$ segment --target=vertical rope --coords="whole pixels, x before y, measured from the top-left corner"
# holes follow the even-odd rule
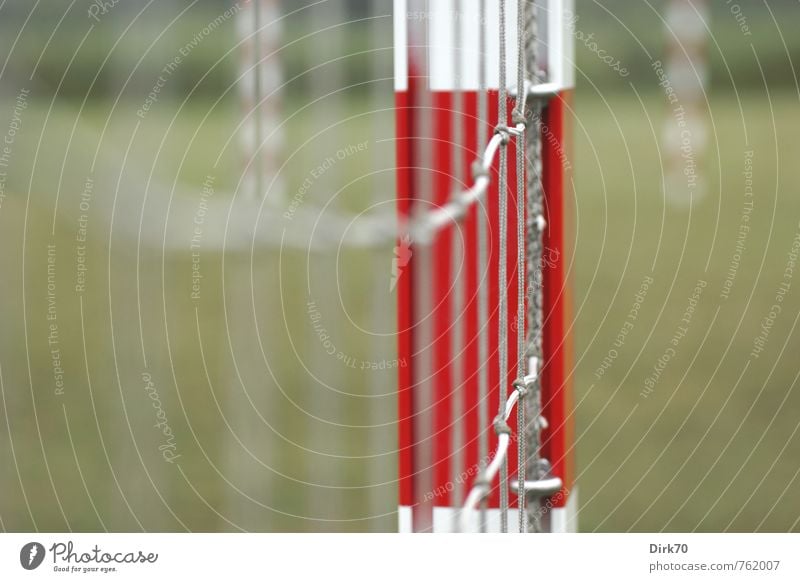
[[[281,59],[274,52],[281,44],[280,10],[276,0],[254,0],[242,6],[236,17],[236,26],[241,52],[239,90],[243,113],[243,122],[239,130],[243,161],[242,193],[250,200],[258,200],[266,196],[267,203],[274,207],[289,203],[285,198],[285,185],[278,171],[276,161],[283,155],[284,137],[281,122],[281,98],[277,89],[282,83]]]
[[[463,264],[464,251],[461,245],[463,240],[460,222],[456,222],[452,231],[450,262],[451,275],[453,282],[453,297],[451,303],[452,340],[450,346],[450,365],[453,390],[451,396],[451,469],[453,488],[452,494],[453,506],[460,506],[464,501],[461,475],[464,469],[463,382],[463,370],[462,366],[464,343],[463,319],[464,301],[463,277],[460,275]],[[452,131],[451,156],[453,188],[452,198],[457,200],[464,183],[462,167],[463,143],[462,118],[463,104],[463,68],[460,1],[454,0],[454,17],[452,21],[453,45],[452,53],[455,82],[451,112]],[[454,514],[456,521],[458,516]]]
[[[498,349],[499,355],[499,383],[498,387],[499,417],[503,417],[507,394],[506,384],[508,369],[508,342],[507,271],[506,267],[507,253],[507,139],[504,139],[500,150],[499,163],[499,273],[498,281],[499,303]],[[506,0],[500,0],[499,25],[499,87],[498,124],[504,127],[507,123],[506,50]],[[506,533],[508,529],[508,462],[504,459],[500,475],[500,520],[501,532]]]
[[[383,485],[386,475],[392,472],[392,456],[385,454],[371,456],[368,464],[367,485],[368,531],[376,533],[386,529],[388,519],[378,517],[385,513],[384,504],[387,499],[387,488]],[[376,428],[385,425],[393,417],[386,412],[387,387],[396,386],[396,376],[393,370],[383,370],[369,374],[368,422],[373,427],[372,432],[378,437],[377,448],[382,453],[389,450],[389,432]],[[392,85],[385,82],[385,71],[390,62],[384,57],[372,59],[370,102],[372,140],[376,145],[385,135],[385,125],[392,117],[383,112],[383,102]],[[385,266],[387,259],[386,253],[372,253],[370,267],[373,271],[371,286],[372,320],[376,329],[390,329],[394,320],[387,303]],[[393,191],[392,174],[384,170],[390,163],[383,148],[373,147],[372,151],[374,168],[381,170],[372,175],[370,203],[376,206],[386,203],[390,199],[388,193]],[[381,3],[373,1],[370,5],[370,17],[374,19],[370,29],[372,47],[383,47],[391,44],[392,23],[385,18],[387,8]],[[397,344],[387,335],[374,335],[371,355],[374,361],[379,361],[390,356]]]
[[[309,144],[306,163],[308,168],[313,168],[340,147],[341,136],[329,128],[332,119],[341,119],[347,106],[341,91],[347,84],[344,68],[337,62],[324,63],[323,55],[346,55],[347,16],[345,4],[340,2],[324,2],[308,11],[308,25],[314,33],[310,40],[312,49],[306,53],[308,69],[322,64],[309,79],[309,89],[315,102],[308,112],[311,123],[321,131]],[[317,374],[324,374],[324,381],[319,381],[310,376],[306,387],[308,402],[306,416],[309,425],[308,436],[315,450],[323,450],[333,435],[329,424],[317,420],[314,415],[324,415],[335,423],[346,422],[349,398],[339,391],[352,380],[346,368],[331,360],[331,356],[317,339],[315,330],[308,328],[314,338],[307,341],[316,348],[312,351],[311,365]],[[345,329],[347,321],[337,294],[326,292],[326,282],[337,279],[337,263],[324,255],[307,258],[309,269],[309,289],[327,325],[334,329]],[[321,486],[334,481],[340,466],[336,457],[308,456],[307,466],[310,474],[314,474]],[[311,516],[324,515],[329,509],[328,502],[341,503],[345,497],[332,491],[326,496],[321,495],[315,486],[301,489]],[[306,196],[307,203],[316,198],[316,205],[334,210],[341,207],[342,197],[329,199],[330,193],[321,189],[311,189]],[[345,183],[343,164],[335,164],[325,171],[325,178],[335,190]],[[351,351],[342,343],[345,353]],[[341,25],[327,30],[331,25]]]
[[[414,478],[414,489],[422,495],[433,490],[434,484],[433,469],[434,465],[433,436],[434,429],[433,362],[431,349],[434,339],[432,325],[433,299],[429,276],[433,269],[433,257],[430,247],[426,245],[416,245],[412,261],[413,310],[415,319],[418,323],[414,331],[414,354],[416,361],[412,369],[414,401],[413,406],[413,426],[415,446],[415,463],[418,472]],[[410,27],[409,41],[410,57],[416,69],[414,98],[415,156],[411,163],[415,167],[413,190],[415,199],[413,212],[418,218],[430,210],[433,197],[432,190],[432,121],[433,113],[429,85],[429,41],[426,28]],[[414,531],[433,531],[433,498],[421,500],[414,516]],[[408,13],[427,14],[427,0],[410,0]]]
[[[264,195],[263,162],[261,149],[263,145],[263,122],[261,114],[262,80],[262,48],[261,31],[262,25],[261,0],[256,0],[253,5],[253,31],[254,91],[253,102],[256,108],[254,121],[255,143],[255,158],[253,162],[255,166],[255,198],[259,199]]]
[[[479,468],[481,476],[486,469],[488,456],[488,433],[489,420],[488,401],[489,385],[487,364],[489,357],[489,345],[488,330],[489,312],[487,283],[488,271],[488,255],[487,210],[483,205],[478,212],[478,273],[479,279],[478,296],[479,340],[479,375],[478,379],[479,395],[478,412],[479,440],[478,444],[479,456]],[[486,37],[485,33],[486,11],[486,0],[479,0],[479,27],[478,48],[479,62],[478,119],[477,146],[479,153],[486,150],[486,126],[488,119],[488,108],[486,70]],[[484,496],[480,505],[480,532],[487,532],[487,501]]]
[[[525,356],[525,285],[526,279],[525,266],[525,147],[526,133],[524,129],[516,139],[517,203],[517,276],[518,280],[517,295],[518,300],[517,311],[517,377],[522,378],[526,375]],[[524,45],[526,37],[525,18],[525,0],[517,0],[517,90],[513,123],[525,123],[525,49]],[[524,391],[517,406],[518,498],[518,525],[520,533],[527,532],[527,520],[525,506],[526,497],[523,486],[526,477],[526,455],[525,438],[521,438],[525,429],[525,420]]]
[[[540,103],[534,102],[531,113],[532,126],[528,132],[527,151],[531,171],[528,176],[528,250],[528,266],[530,293],[528,305],[527,359],[537,368],[528,371],[535,376],[534,386],[525,401],[526,415],[531,419],[522,436],[529,451],[528,459],[534,473],[530,478],[537,479],[540,459],[541,382],[539,372],[542,360],[543,303],[542,284],[543,231],[544,227],[544,196],[541,179],[542,164],[541,151],[541,120],[542,108]],[[525,44],[525,52],[534,83],[538,78],[538,45],[535,33],[537,29],[537,7],[535,2],[527,2],[525,29],[532,32],[528,35]],[[528,503],[528,526],[530,531],[538,532],[542,530],[539,501]]]

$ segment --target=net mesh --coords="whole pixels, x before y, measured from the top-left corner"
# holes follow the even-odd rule
[[[520,0],[480,1],[476,12],[473,3],[454,1],[434,6],[422,0],[409,2],[408,58],[407,135],[398,136],[412,142],[407,184],[413,202],[400,229],[416,244],[410,323],[415,366],[408,387],[412,392],[404,412],[413,417],[412,436],[400,446],[412,449],[408,454],[408,492],[400,496],[413,504],[414,530],[436,529],[434,507],[455,506],[453,527],[458,530],[473,529],[472,511],[478,509],[477,530],[488,531],[488,505],[499,507],[499,531],[509,532],[510,472],[519,488],[546,475],[539,457],[541,421],[539,366],[542,356],[543,301],[541,291],[542,233],[544,229],[540,127],[541,101],[533,97],[528,116],[529,89],[542,77],[526,65],[538,63],[537,4]],[[516,495],[516,531],[540,531],[538,495]],[[472,338],[477,340],[478,366],[465,363]],[[477,62],[477,87],[464,64]],[[490,424],[489,403],[494,402],[498,413]],[[469,40],[477,43],[477,58],[470,54]],[[422,26],[413,20],[422,13],[427,21]],[[477,423],[469,417],[477,407]],[[477,455],[469,452],[477,440]],[[464,165],[471,169],[465,181]]]
[[[331,365],[331,331],[349,326],[343,321],[342,266],[350,253],[365,251],[378,272],[388,250],[393,250],[390,290],[407,288],[411,301],[413,336],[410,422],[413,435],[413,487],[417,493],[434,492],[445,480],[449,505],[462,508],[453,514],[449,529],[489,531],[488,506],[499,506],[499,530],[541,531],[536,497],[526,506],[526,495],[510,495],[511,485],[539,477],[541,399],[538,366],[542,356],[542,299],[540,281],[543,221],[539,100],[528,107],[528,87],[538,79],[527,63],[537,63],[536,4],[523,0],[480,1],[474,14],[462,0],[450,1],[449,48],[429,37],[432,29],[413,21],[416,14],[432,16],[437,9],[427,0],[407,1],[409,81],[414,98],[411,116],[414,132],[410,158],[412,202],[398,220],[384,206],[385,181],[370,179],[373,194],[359,210],[338,194],[349,181],[337,159],[350,156],[333,121],[347,116],[347,91],[354,87],[347,69],[327,61],[307,66],[304,91],[312,98],[289,107],[311,125],[300,132],[284,120],[295,116],[270,96],[299,77],[268,62],[277,45],[273,33],[293,29],[291,16],[306,9],[305,21],[310,24],[309,45],[316,55],[348,53],[337,27],[355,22],[354,13],[372,20],[386,16],[377,8],[368,16],[347,3],[326,2],[290,11],[286,4],[260,0],[241,16],[243,102],[249,111],[242,131],[247,160],[242,188],[272,207],[288,208],[291,233],[306,245],[306,299],[309,322],[302,357],[314,383],[287,399],[303,411],[309,469],[319,480],[308,479],[311,514],[324,515],[331,501],[330,482],[341,477],[342,455],[322,453],[335,432],[328,427],[348,418],[352,398],[376,396],[392,383],[388,376],[366,383],[359,396],[343,388],[353,379],[346,369],[353,350],[333,349],[342,366]],[[275,161],[282,159],[293,146],[311,169],[311,185],[292,192]],[[418,495],[414,530],[434,530],[434,507],[441,503],[436,495]],[[467,59],[470,17],[477,18],[478,87],[471,87]],[[432,88],[442,58],[448,58],[453,80],[445,102]],[[386,319],[386,295],[373,293],[372,315]],[[378,513],[386,495],[372,491],[369,513]],[[374,112],[386,93],[368,92]],[[370,477],[379,480],[378,461],[367,463]],[[489,47],[495,46],[497,62],[487,71]],[[513,528],[508,524],[512,499],[518,513]],[[446,271],[446,278],[431,284],[432,274]],[[330,281],[336,281],[337,294],[324,290]],[[477,354],[480,366],[461,363]],[[441,310],[442,284],[446,289],[446,309]],[[372,280],[373,289],[382,284],[380,275]],[[498,412],[491,422],[491,402]],[[308,137],[298,144],[298,133]]]

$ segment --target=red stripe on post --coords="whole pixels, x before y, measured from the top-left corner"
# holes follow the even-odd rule
[[[571,141],[566,141],[572,132],[567,130],[567,121],[565,117],[572,92],[566,91],[550,101],[543,114],[543,136],[542,140],[543,170],[542,176],[545,196],[545,217],[548,225],[544,234],[543,294],[545,323],[543,334],[542,400],[544,416],[550,425],[543,433],[542,455],[553,464],[553,473],[564,481],[562,492],[551,498],[554,507],[564,507],[573,486],[574,472],[574,455],[571,449],[574,438],[574,422],[572,412],[572,343],[568,325],[572,322],[571,305],[571,289],[567,269],[572,255],[567,235],[572,233],[571,197],[567,198],[568,168],[564,162],[571,160]]]

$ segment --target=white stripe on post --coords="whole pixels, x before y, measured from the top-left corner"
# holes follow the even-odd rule
[[[253,0],[243,5],[236,18],[236,27],[240,42],[240,74],[238,86],[245,121],[240,129],[240,141],[243,157],[244,178],[242,182],[242,189],[246,196],[259,199],[269,192],[271,201],[276,201],[283,197],[284,189],[276,174],[283,145],[283,135],[281,129],[281,106],[278,91],[282,82],[282,73],[277,52],[280,46],[281,30],[280,13],[278,0]]]

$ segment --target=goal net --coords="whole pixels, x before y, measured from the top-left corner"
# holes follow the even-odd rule
[[[570,393],[569,108],[573,81],[569,32],[570,2],[559,0],[393,0],[393,51],[387,51],[386,3],[332,2],[297,4],[257,0],[239,14],[242,60],[239,83],[245,116],[238,129],[245,158],[236,196],[250,201],[258,220],[254,236],[266,232],[300,275],[297,297],[285,299],[281,283],[281,315],[295,358],[305,371],[304,380],[283,379],[280,361],[269,364],[272,399],[259,401],[246,391],[241,423],[247,427],[248,408],[298,411],[298,421],[282,433],[266,422],[255,422],[244,444],[292,436],[305,469],[295,483],[315,529],[371,528],[384,513],[384,494],[396,475],[388,461],[396,459],[399,531],[567,531],[575,526]],[[387,56],[394,59],[394,99],[380,88]],[[315,55],[305,68],[290,63],[294,43]],[[259,286],[246,268],[235,287],[247,293]],[[386,448],[378,437],[396,429],[397,445]],[[292,311],[302,310],[302,334],[292,330]],[[393,148],[395,161],[386,166],[385,152]],[[249,473],[253,463],[246,458],[239,471]],[[396,304],[396,327],[386,320]],[[263,486],[277,491],[274,475]],[[248,328],[246,311],[237,325]],[[303,31],[292,24],[302,15]],[[286,168],[306,168],[301,176]],[[247,502],[239,518],[248,520]],[[396,395],[397,409],[386,405]]]
[[[572,84],[568,2],[508,0],[395,1],[395,82],[397,117],[398,210],[403,228],[396,250],[399,354],[412,364],[399,372],[400,531],[565,531],[575,526],[568,512],[573,506],[568,309],[569,304],[568,195],[569,174],[568,113]]]
[[[119,2],[88,19],[68,2],[17,3],[0,19],[10,51],[7,104],[14,141],[0,199],[6,222],[7,272],[25,275],[8,279],[5,318],[10,329],[31,330],[30,346],[8,333],[2,371],[9,437],[0,449],[9,458],[43,459],[0,474],[0,489],[8,492],[3,518],[8,529],[146,531],[477,531],[560,531],[570,528],[569,508],[574,504],[569,365],[569,109],[572,81],[568,3],[564,0],[203,0],[196,2]],[[46,441],[31,440],[32,418],[47,429]],[[47,286],[48,309],[39,293]]]

